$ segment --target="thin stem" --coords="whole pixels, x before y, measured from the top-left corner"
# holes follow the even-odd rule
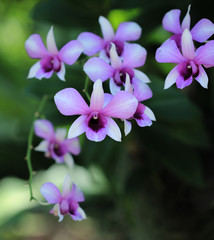
[[[40,113],[42,110],[48,98],[48,96],[46,95],[44,95],[40,103],[36,112],[35,112],[31,127],[29,132],[28,139],[28,144],[26,156],[26,159],[29,172],[29,178],[28,182],[30,193],[30,201],[33,200],[39,201],[33,196],[32,183],[33,176],[34,174],[31,159],[31,151],[33,147],[32,146],[33,137],[34,131],[34,121],[39,117]]]
[[[89,77],[87,76],[86,75],[85,83],[83,91],[90,102],[90,96],[88,92],[87,91],[89,81]]]

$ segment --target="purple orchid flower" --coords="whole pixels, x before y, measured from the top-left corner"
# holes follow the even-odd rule
[[[68,138],[72,138],[78,136],[86,131],[86,137],[90,140],[98,142],[103,140],[107,135],[113,139],[117,141],[121,141],[121,133],[119,128],[115,121],[111,118],[127,119],[133,115],[137,107],[137,100],[134,96],[127,92],[123,91],[118,92],[107,104],[104,97],[104,93],[102,85],[102,82],[99,78],[94,84],[92,93],[91,98],[90,106],[87,105],[85,101],[76,89],[72,88],[67,88],[57,93],[54,98],[56,105],[58,109],[62,114],[67,116],[72,115],[80,115],[71,126],[68,133]]]
[[[137,23],[133,22],[124,22],[120,24],[115,34],[111,24],[105,17],[101,16],[99,18],[99,23],[101,27],[103,38],[100,37],[90,32],[84,32],[79,35],[77,39],[83,44],[84,50],[84,54],[91,56],[99,52],[100,52],[100,57],[107,61],[108,61],[109,57],[109,52],[111,47],[111,43],[114,43],[116,47],[117,53],[120,57],[122,55],[124,47],[124,42],[129,41],[134,41],[139,39],[141,35],[141,28]]]
[[[58,189],[54,183],[48,182],[43,185],[40,190],[41,193],[47,201],[51,204],[55,204],[50,213],[55,215],[59,217],[59,222],[63,221],[64,215],[70,215],[71,218],[76,221],[80,221],[84,219],[86,219],[86,215],[83,209],[79,206],[79,202],[83,202],[84,200],[84,196],[80,189],[73,183],[72,185],[72,189],[70,189],[71,181],[71,179],[69,175],[67,175],[64,181],[63,188],[63,193],[61,194],[59,189]]]
[[[55,133],[54,128],[51,122],[47,120],[43,119],[37,119],[34,124],[35,134],[39,137],[43,138],[44,140],[34,149],[37,151],[45,152],[45,156],[48,157],[53,158],[57,163],[61,163],[65,162],[70,168],[73,166],[73,159],[71,155],[71,154],[75,155],[79,154],[81,149],[80,146],[79,140],[78,138],[66,139],[65,140],[67,132],[65,128],[57,128]]]
[[[57,49],[53,32],[53,27],[51,27],[48,33],[47,38],[47,50],[44,45],[41,38],[39,34],[33,34],[26,40],[25,45],[26,50],[28,54],[31,58],[42,59],[32,66],[27,77],[31,78],[35,77],[39,79],[46,78],[50,78],[55,71],[59,78],[63,81],[66,79],[64,78],[65,72],[65,67],[64,63],[71,65],[76,62],[83,50],[83,46],[79,41],[75,40],[70,41],[66,45],[62,47],[60,51]]]
[[[179,9],[175,9],[171,10],[165,14],[165,15],[162,22],[163,26],[164,29],[174,34],[175,35],[171,36],[171,40],[175,40],[177,45],[180,50],[181,44],[181,37],[183,32],[187,27],[190,31],[190,22],[191,21],[189,11],[190,13],[190,4],[189,6],[186,15],[183,20],[181,24],[180,23],[180,16],[181,12]],[[214,33],[214,25],[210,20],[203,18],[192,28],[191,33],[193,40],[197,41],[198,42],[204,42],[211,37]]]
[[[177,87],[181,89],[191,84],[194,78],[199,82],[202,87],[207,88],[208,82],[208,77],[202,65],[207,68],[214,66],[214,41],[210,41],[204,45],[200,47],[195,51],[194,45],[190,31],[186,28],[183,33],[181,39],[181,47],[183,55],[182,55],[175,42],[175,41],[169,39],[159,48],[157,49],[156,54],[156,60],[159,62],[166,62],[179,64],[171,70],[166,79],[164,89],[168,88],[176,82]]]
[[[111,65],[110,65],[105,61],[97,57],[93,57],[86,62],[84,66],[84,70],[89,77],[92,81],[96,81],[98,79],[104,81],[110,78],[110,93],[114,95],[122,89],[120,88],[125,86],[126,74],[129,74],[131,83],[134,87],[135,91],[139,98],[144,99],[144,95],[148,87],[146,83],[150,82],[149,78],[142,72],[134,68],[143,66],[145,62],[146,58],[146,50],[138,44],[125,44],[124,49],[123,60],[119,57],[116,50],[116,47],[113,43],[110,51],[110,55]]]

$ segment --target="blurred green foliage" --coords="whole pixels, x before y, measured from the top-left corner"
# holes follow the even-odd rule
[[[214,138],[213,120],[214,112],[214,69],[208,69],[209,81],[209,89],[202,89],[196,81],[189,87],[182,91],[174,86],[167,90],[163,90],[164,80],[172,65],[156,63],[154,57],[155,51],[169,35],[161,28],[161,22],[165,13],[171,9],[178,8],[182,10],[182,18],[185,14],[190,1],[128,0],[124,1],[118,0],[90,0],[86,1],[72,0],[13,0],[9,1],[4,0],[0,2],[0,144],[1,153],[0,170],[2,191],[0,199],[12,199],[16,196],[3,190],[15,186],[16,178],[8,183],[3,177],[12,176],[23,179],[20,184],[24,184],[28,176],[25,158],[28,133],[34,113],[40,100],[45,93],[52,96],[45,106],[43,115],[57,126],[63,125],[68,127],[75,118],[62,116],[55,107],[53,97],[56,92],[66,87],[74,87],[81,92],[84,86],[85,75],[81,68],[87,58],[82,56],[76,65],[70,67],[66,66],[66,82],[59,81],[55,75],[50,79],[26,79],[29,69],[35,61],[28,57],[23,45],[29,35],[36,32],[44,39],[51,25],[53,25],[57,44],[59,48],[83,31],[91,31],[100,35],[100,28],[97,20],[100,15],[108,17],[116,30],[119,23],[123,21],[137,21],[143,28],[142,36],[138,42],[147,49],[147,60],[142,69],[151,79],[150,87],[153,91],[153,98],[145,102],[155,113],[157,120],[150,128],[139,128],[134,122],[132,132],[119,143],[107,138],[102,143],[93,143],[81,136],[82,154],[74,159],[83,170],[78,173],[81,180],[92,184],[85,187],[86,201],[83,206],[90,220],[80,223],[73,223],[69,218],[59,225],[54,217],[48,215],[49,209],[31,205],[32,209],[16,208],[21,200],[9,202],[16,210],[8,215],[8,219],[0,224],[0,239],[30,239],[34,236],[40,239],[84,239],[159,240],[213,240],[214,217],[213,212],[214,188],[214,152],[213,148]],[[191,10],[192,27],[198,20],[204,17],[214,21],[211,1],[199,1],[193,0]],[[39,153],[33,152],[33,166],[36,171],[49,169],[46,175],[37,174],[36,195],[41,185],[41,180],[47,177],[53,161],[45,158]],[[23,230],[28,223],[30,229],[27,233]],[[34,138],[34,147],[41,139]],[[103,85],[108,92],[108,83]],[[93,88],[90,82],[89,91]],[[60,177],[55,173],[55,179]]]

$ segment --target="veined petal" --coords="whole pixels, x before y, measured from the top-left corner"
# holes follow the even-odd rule
[[[111,49],[110,50],[110,54],[111,64],[113,68],[118,69],[122,64],[122,62],[120,58],[117,53],[115,44],[112,43]]]
[[[127,92],[123,91],[119,91],[108,104],[102,109],[102,113],[107,116],[116,118],[125,119],[129,118],[135,113],[138,103],[137,99],[131,94]]]
[[[48,55],[49,55],[48,51],[47,51],[41,38],[40,35],[36,34],[32,34],[26,41],[25,44],[25,48],[28,54],[31,58],[43,58]]]
[[[85,132],[87,127],[86,121],[87,117],[87,115],[83,115],[79,117],[73,122],[73,123],[70,128],[68,134],[68,138],[73,138],[78,136]]]
[[[61,79],[59,80],[65,81],[65,66],[63,62],[61,62],[61,66],[60,71],[57,72],[57,76]]]
[[[100,23],[102,33],[104,40],[108,41],[113,39],[114,37],[114,31],[110,22],[105,17],[101,16],[100,15],[98,22],[99,20],[99,25]]]
[[[117,30],[115,35],[115,39],[119,40],[123,42],[128,41],[134,41],[139,39],[141,35],[142,29],[137,23],[133,22],[123,22],[122,24],[121,22]]]
[[[71,154],[68,153],[64,155],[64,161],[67,166],[71,172],[72,168],[73,170],[74,164],[74,160]]]
[[[78,36],[77,40],[81,42],[83,46],[83,53],[89,56],[91,56],[97,53],[103,49],[104,47],[104,42],[102,38],[92,33],[88,32],[83,32]]]
[[[30,68],[29,73],[27,77],[27,78],[31,78],[36,77],[36,75],[40,68],[41,68],[40,61],[37,62]]]
[[[107,120],[106,127],[106,134],[110,137],[116,141],[121,142],[121,133],[120,129],[116,123],[112,118],[108,117],[105,119]]]
[[[67,174],[64,181],[63,186],[63,190],[62,197],[65,198],[69,195],[71,188],[70,189],[71,183],[71,178],[69,174]]]
[[[112,79],[114,78],[110,78],[109,85],[111,94],[113,95],[117,95],[115,94],[120,91],[121,88],[115,84],[114,80]]]
[[[150,83],[151,82],[147,75],[141,71],[137,70],[138,69],[133,69],[134,73],[134,76],[140,80],[146,83]]]
[[[145,106],[145,108],[144,112],[152,121],[156,121],[156,118],[153,112],[149,107]]]
[[[177,46],[174,40],[168,39],[158,48],[156,52],[156,56],[155,57],[157,62],[168,63],[179,63],[185,61],[185,59],[182,55]]]
[[[194,40],[199,42],[203,42],[210,38],[214,33],[214,25],[210,20],[206,19],[202,19],[192,28],[191,33]]]
[[[191,5],[189,5],[188,8],[187,12],[182,22],[181,28],[182,28],[183,31],[185,28],[190,29],[190,23],[191,21],[189,12],[190,12]]]
[[[80,153],[81,149],[79,138],[75,137],[75,138],[65,140],[64,143],[66,146],[69,152],[73,154],[74,155],[78,155]]]
[[[132,125],[130,121],[126,120],[124,120],[124,132],[126,137],[130,132],[132,128]]]
[[[89,77],[91,80],[95,82],[98,79],[102,79],[100,80],[104,81],[108,79],[113,76],[114,72],[114,68],[108,64],[108,63],[101,59],[97,57],[92,57],[85,63],[84,68],[83,68],[85,72]]]
[[[134,85],[134,95],[139,102],[142,101],[143,101],[152,97],[152,95],[153,95],[151,90],[149,86],[145,83],[134,77],[132,80]]]
[[[212,41],[214,40],[210,41],[204,45],[199,48],[197,52],[197,54],[194,60],[195,63],[199,65],[208,65],[205,67],[209,67],[214,66],[214,41]]]
[[[132,68],[140,67],[144,65],[146,59],[147,53],[145,49],[146,48],[144,48],[138,44],[133,43],[131,44],[126,44],[124,45],[123,62],[123,66],[126,66]]]
[[[103,89],[102,82],[99,78],[98,81],[97,79],[93,86],[93,90],[91,96],[90,107],[92,111],[98,111],[103,107],[104,103],[104,93]]]
[[[175,83],[177,78],[179,75],[179,73],[177,69],[177,66],[175,67],[170,71],[165,80],[164,89],[168,89],[170,87]]]
[[[191,75],[188,79],[184,80],[184,77],[180,75],[179,75],[177,79],[176,78],[176,82],[177,88],[182,89],[188,86],[192,83],[193,79],[193,78]]]
[[[184,57],[189,60],[193,60],[195,57],[195,51],[194,42],[193,44],[192,36],[189,30],[186,28],[183,33],[181,39],[181,46],[182,52]]]
[[[47,43],[47,50],[51,53],[53,54],[57,54],[58,52],[58,51],[55,41],[53,30],[53,26],[52,25],[48,33],[46,41]]]
[[[201,65],[199,67],[199,73],[197,77],[194,78],[199,82],[202,87],[207,88],[208,88],[208,77],[205,71]]]
[[[180,23],[180,15],[181,11],[178,9],[173,9],[166,13],[164,17],[162,22],[163,26],[164,29],[175,34],[180,34],[182,31]]]
[[[97,142],[99,142],[105,139],[106,135],[106,129],[104,128],[102,128],[97,131],[95,131],[89,127],[87,127],[86,130],[86,136],[89,140]]]
[[[48,182],[44,184],[43,185],[40,190],[41,193],[48,202],[52,204],[59,203],[61,199],[61,194],[58,188],[53,183],[49,182]]]
[[[34,126],[35,134],[40,137],[48,140],[51,140],[55,138],[55,135],[53,126],[51,122],[47,120],[43,119],[39,119],[34,122]]]
[[[81,43],[80,42],[76,40],[73,40],[69,42],[64,46],[62,47],[58,54],[58,55],[63,62],[69,65],[71,65],[76,62],[79,57],[83,51],[83,47]]]
[[[76,115],[87,114],[89,111],[90,113],[90,108],[88,106],[85,101],[76,89],[72,88],[67,88],[58,92],[54,97],[55,103],[58,109],[62,114],[67,116],[72,115]]]

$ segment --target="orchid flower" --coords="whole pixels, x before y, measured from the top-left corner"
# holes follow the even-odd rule
[[[139,98],[138,92],[134,91],[132,85],[131,87],[130,78],[128,74],[126,74],[126,80],[125,87],[125,91],[127,91],[134,95],[138,101],[138,105],[136,110],[132,117],[126,120],[124,118],[124,129],[125,135],[128,135],[130,132],[132,128],[132,125],[130,121],[129,120],[135,119],[138,125],[138,126],[143,127],[150,126],[152,125],[152,121],[156,121],[155,115],[154,114],[150,108],[141,103],[140,102],[148,99],[152,97],[152,92],[150,88],[148,86],[147,91],[144,92],[143,98]]]
[[[124,47],[124,42],[130,41],[134,41],[139,39],[141,34],[141,28],[137,23],[133,22],[124,22],[120,24],[115,34],[114,31],[110,22],[105,17],[101,16],[99,18],[99,23],[101,27],[103,38],[93,33],[89,32],[84,32],[79,35],[77,39],[81,42],[84,48],[84,54],[91,56],[99,52],[100,52],[100,57],[107,61],[108,63],[109,56],[109,52],[111,47],[111,43],[114,43],[116,47],[117,53],[120,57],[122,55]]]
[[[163,26],[164,29],[168,31],[173,33],[174,35],[171,36],[171,40],[175,40],[177,45],[180,50],[181,44],[181,37],[183,32],[186,28],[190,30],[190,22],[191,21],[189,11],[190,13],[190,4],[189,6],[186,15],[183,20],[181,24],[180,23],[180,16],[181,12],[179,9],[175,9],[171,10],[165,14],[165,15],[162,22]],[[191,31],[190,31],[193,39],[194,40],[198,42],[204,42],[212,36],[214,32],[214,25],[210,20],[203,18],[193,27]]]
[[[67,88],[57,93],[54,98],[56,105],[58,109],[62,114],[67,116],[74,115],[82,115],[77,118],[71,126],[68,133],[68,138],[72,138],[78,136],[86,131],[86,136],[89,140],[98,142],[103,140],[107,135],[113,139],[117,141],[121,141],[121,133],[119,128],[115,121],[111,117],[116,118],[125,119],[129,118],[133,115],[136,110],[137,106],[137,99],[131,94],[127,92],[123,91],[118,92],[106,105],[102,83],[102,82],[99,78],[94,84],[92,93],[91,97],[90,106],[87,105],[85,101],[76,89],[72,88]]]
[[[57,128],[55,133],[54,128],[51,122],[47,120],[43,119],[37,119],[34,124],[35,134],[39,137],[43,138],[44,140],[34,149],[37,151],[45,152],[45,156],[48,157],[53,158],[57,163],[61,163],[65,162],[70,168],[73,166],[73,159],[71,155],[71,154],[75,155],[79,154],[81,149],[80,146],[79,140],[78,138],[66,139],[65,140],[67,132],[65,128]]]
[[[138,44],[125,44],[124,49],[123,60],[119,57],[116,50],[116,47],[113,43],[110,51],[110,55],[111,65],[106,62],[98,57],[94,57],[90,59],[86,62],[84,66],[84,70],[89,77],[92,81],[96,81],[98,79],[104,81],[110,78],[110,88],[111,94],[115,95],[115,94],[121,90],[121,87],[125,86],[125,81],[126,75],[127,73],[130,77],[131,84],[133,85],[135,90],[139,96],[139,98],[144,98],[144,94],[148,87],[146,83],[150,82],[149,78],[142,72],[134,68],[139,67],[144,65],[146,58],[146,50]]]
[[[214,41],[210,41],[204,45],[200,47],[195,51],[194,45],[190,31],[186,28],[183,33],[181,39],[181,47],[183,55],[182,55],[175,42],[175,41],[168,39],[163,45],[157,49],[156,54],[156,60],[159,62],[166,62],[179,64],[173,68],[168,75],[165,81],[164,89],[168,88],[176,82],[177,87],[181,89],[191,84],[194,78],[199,82],[202,87],[207,88],[208,82],[208,77],[202,65],[207,68],[214,66]]]
[[[79,202],[83,202],[84,200],[84,196],[80,189],[73,183],[72,188],[73,189],[70,189],[71,181],[71,179],[69,175],[67,175],[64,181],[62,195],[59,190],[54,183],[48,182],[44,184],[43,185],[40,190],[41,193],[47,201],[51,204],[55,204],[53,208],[51,209],[50,213],[55,215],[59,217],[59,222],[63,221],[64,215],[70,215],[71,218],[76,221],[80,221],[84,219],[86,219],[86,215],[83,209],[79,206]]]
[[[65,77],[65,67],[64,63],[71,65],[76,62],[83,50],[82,44],[78,40],[73,40],[69,42],[58,51],[55,41],[53,31],[53,27],[51,27],[48,33],[47,38],[47,50],[44,45],[41,38],[39,34],[33,34],[26,40],[25,45],[26,50],[29,56],[36,59],[41,59],[31,67],[27,78],[31,78],[35,77],[39,79],[46,78],[50,78],[55,71],[59,78],[63,81],[65,80],[64,75]]]

